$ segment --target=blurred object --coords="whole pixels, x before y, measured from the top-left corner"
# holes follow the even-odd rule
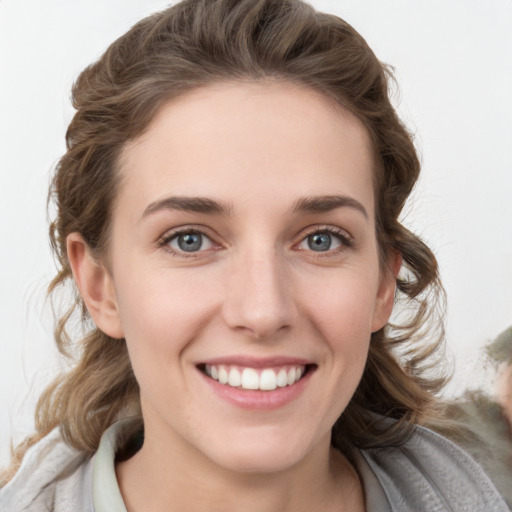
[[[439,432],[448,437],[468,452],[483,468],[505,500],[512,511],[512,434],[502,406],[483,393],[479,392],[467,392],[457,400],[447,404],[446,413],[447,417],[460,424],[461,428],[456,432],[445,431]]]
[[[502,363],[508,363],[508,365],[512,365],[512,326],[507,329],[498,335],[496,339],[487,347],[486,351],[489,357],[493,359],[495,362]]]
[[[495,385],[495,395],[497,400],[503,408],[503,412],[508,422],[509,429],[512,433],[512,327],[510,327],[497,337],[495,341],[488,346],[487,353],[494,362],[499,364],[498,371],[498,376]]]
[[[512,326],[501,333],[486,349],[486,353],[496,367],[497,374],[495,392],[495,396],[490,396],[480,391],[467,391],[460,397],[446,404],[446,416],[461,427],[457,429],[434,428],[466,450],[484,469],[512,511]]]

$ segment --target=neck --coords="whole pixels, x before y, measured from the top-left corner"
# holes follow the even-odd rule
[[[251,512],[291,512],[316,510],[331,511],[364,511],[362,488],[357,474],[344,456],[330,446],[329,439],[325,440],[301,461],[292,467],[272,473],[259,473],[237,472],[222,468],[196,454],[192,457],[173,446],[169,452],[162,446],[153,446],[147,437],[142,449],[130,459],[119,464],[116,470],[119,484],[128,512],[180,510],[238,511]]]

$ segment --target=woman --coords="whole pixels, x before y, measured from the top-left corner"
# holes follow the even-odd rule
[[[442,339],[435,329],[436,295],[441,293],[435,258],[422,242],[396,220],[419,174],[419,164],[410,136],[397,118],[387,95],[387,71],[351,26],[295,0],[188,0],[142,21],[111,46],[100,60],[82,73],[74,87],[75,116],[67,132],[68,149],[57,167],[51,192],[58,211],[50,234],[61,268],[49,289],[53,293],[73,278],[77,289],[76,302],[61,318],[55,335],[62,352],[76,351],[76,366],[44,392],[37,410],[37,433],[18,450],[0,493],[0,508],[14,511],[43,509],[112,511],[169,510],[507,510],[491,483],[472,460],[448,441],[417,425],[437,422],[436,394],[443,379],[427,377]],[[408,302],[409,313],[402,325],[387,325],[395,301]],[[86,334],[72,343],[65,327],[79,314]]]

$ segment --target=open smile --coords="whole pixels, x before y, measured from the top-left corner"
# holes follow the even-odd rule
[[[293,401],[300,396],[313,373],[317,369],[317,365],[300,361],[273,362],[233,361],[212,361],[197,365],[198,369],[204,377],[206,382],[217,395],[237,406],[248,409],[266,410],[279,408]]]
[[[278,388],[283,388],[287,386],[291,386],[301,379],[313,365],[284,365],[275,367],[261,368],[245,367],[237,365],[219,364],[206,364],[199,367],[205,374],[221,384],[241,389],[250,390],[272,391]]]

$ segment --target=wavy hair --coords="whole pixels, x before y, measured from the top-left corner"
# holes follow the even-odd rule
[[[224,81],[281,81],[299,84],[324,94],[355,114],[363,122],[372,139],[375,155],[376,234],[382,258],[392,250],[402,254],[403,266],[397,281],[396,300],[407,313],[372,335],[366,368],[355,395],[333,428],[332,443],[347,454],[353,446],[364,447],[404,442],[413,424],[425,423],[436,417],[436,396],[444,380],[431,370],[442,360],[442,291],[435,256],[425,244],[399,222],[399,215],[419,176],[420,164],[411,135],[398,117],[390,100],[391,70],[378,60],[363,38],[347,23],[336,16],[319,12],[300,0],[186,0],[142,20],[109,47],[102,57],[80,74],[73,88],[72,101],[76,112],[66,132],[67,150],[56,166],[48,199],[57,209],[49,232],[59,271],[49,286],[50,297],[69,285],[75,290],[71,307],[57,316],[55,339],[60,352],[72,359],[72,367],[45,390],[38,403],[36,413],[36,434],[18,447],[4,481],[14,474],[27,448],[59,425],[68,444],[89,454],[97,449],[101,435],[116,419],[129,415],[140,415],[139,392],[124,340],[110,338],[93,325],[73,281],[66,249],[66,236],[77,231],[98,256],[108,250],[110,218],[119,182],[120,153],[128,142],[142,135],[160,107],[170,99],[197,88]],[[77,338],[69,333],[74,318],[82,325],[83,334]],[[397,419],[391,428],[382,426],[381,417]]]

